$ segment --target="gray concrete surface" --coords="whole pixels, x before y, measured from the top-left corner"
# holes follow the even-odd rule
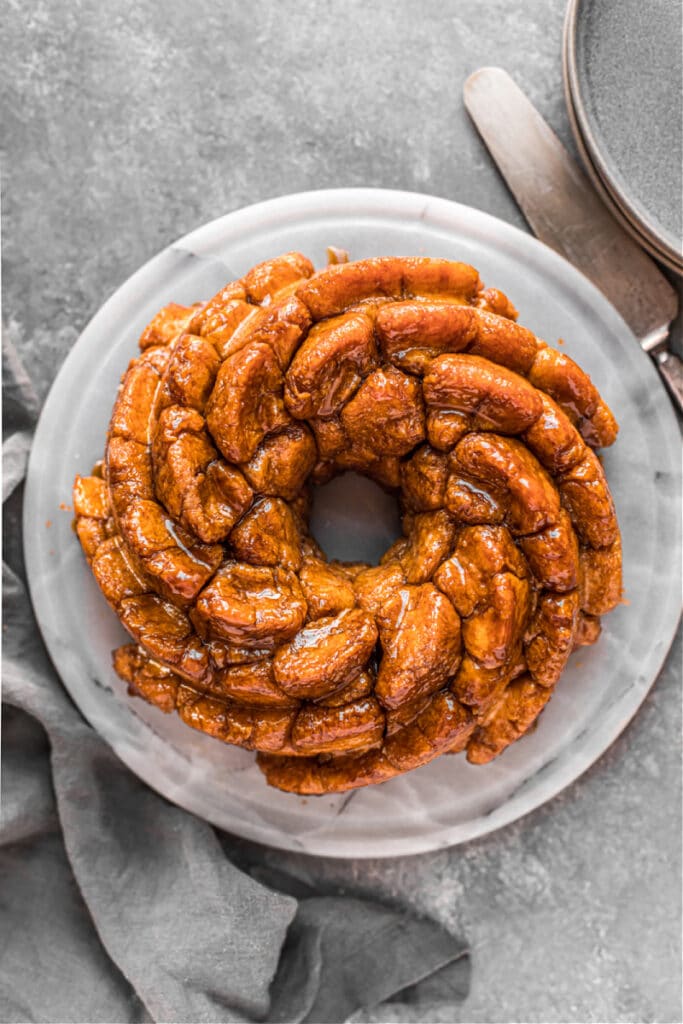
[[[570,140],[561,87],[562,0],[425,0],[238,2],[211,0],[126,0],[23,3],[5,0],[2,19],[3,177],[3,325],[38,375],[43,393],[84,324],[113,290],[160,247],[205,221],[258,199],[310,188],[362,184],[412,189],[460,200],[522,226],[523,220],[462,109],[461,88],[467,73],[484,64],[499,64],[513,73],[566,143]],[[621,738],[581,780],[547,806],[488,838],[441,853],[392,861],[323,862],[270,851],[269,862],[329,888],[385,894],[421,909],[469,937],[473,953],[473,983],[469,999],[442,1019],[499,1022],[681,1021],[681,636],[643,709]],[[15,543],[18,507],[7,512],[8,559],[20,567],[22,554]],[[226,837],[226,847],[246,865],[259,851]]]

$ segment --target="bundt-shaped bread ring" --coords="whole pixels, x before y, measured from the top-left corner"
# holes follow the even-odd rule
[[[574,648],[597,641],[601,619],[621,598],[621,551],[618,525],[602,466],[592,449],[615,441],[617,424],[586,373],[516,322],[516,310],[501,292],[483,287],[473,267],[440,259],[382,258],[331,265],[318,273],[303,255],[292,253],[259,265],[201,306],[168,305],[152,320],[122,381],[110,423],[104,463],[90,477],[77,477],[74,492],[77,534],[100,588],[135,642],[114,652],[114,668],[132,692],[213,737],[256,751],[268,783],[285,790],[316,795],[381,782],[445,754],[466,750],[471,763],[487,763],[530,728],[549,699]],[[329,561],[308,532],[309,486],[353,468],[398,496],[404,533],[375,566]]]

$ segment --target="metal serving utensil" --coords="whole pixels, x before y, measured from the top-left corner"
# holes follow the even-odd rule
[[[667,347],[670,325],[678,311],[678,294],[656,265],[609,213],[572,157],[515,81],[503,69],[491,67],[475,71],[464,84],[464,105],[535,235],[581,270],[606,295],[635,334],[644,350],[652,356],[680,412],[683,412],[683,361]]]

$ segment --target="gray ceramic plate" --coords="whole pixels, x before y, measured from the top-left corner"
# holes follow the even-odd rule
[[[44,639],[64,683],[85,716],[136,774],[169,799],[233,833],[278,847],[343,857],[411,854],[457,843],[496,829],[542,804],[579,776],[610,745],[636,711],[656,677],[670,645],[678,619],[679,469],[677,422],[656,372],[617,313],[587,280],[552,251],[520,231],[478,211],[424,195],[376,190],[351,189],[308,193],[280,198],[233,213],[202,227],[155,257],[118,290],[88,325],[69,356],[49,396],[37,430],[27,480],[24,527],[27,565],[33,601]],[[590,372],[621,421],[620,440],[604,457],[623,532],[627,602],[608,617],[600,643],[575,655],[537,729],[487,767],[472,767],[461,757],[446,757],[384,785],[337,796],[306,799],[268,789],[251,755],[195,732],[139,700],[131,700],[110,667],[110,651],[126,637],[90,575],[60,502],[69,503],[73,476],[88,469],[102,453],[109,414],[119,378],[136,349],[137,335],[156,310],[170,300],[188,302],[205,298],[259,260],[298,247],[321,266],[330,243],[348,249],[355,259],[377,254],[430,255],[466,260],[478,267],[484,280],[506,291],[521,311],[521,321],[552,343],[563,337],[566,350]],[[355,554],[359,501],[346,495],[347,520],[334,499],[316,510],[322,540],[338,554]],[[364,493],[366,520],[383,519],[387,506]],[[377,551],[391,536],[391,525],[365,540]]]
[[[567,53],[568,75],[575,116],[591,160],[617,206],[645,238],[680,268],[683,249],[683,214],[682,193],[683,143],[681,129],[682,105],[681,10],[679,0],[658,0],[644,5],[641,0],[571,0],[567,17]]]
[[[565,21],[563,48],[563,79],[566,105],[569,122],[584,169],[597,193],[612,215],[625,231],[631,235],[638,244],[657,260],[674,272],[679,274],[683,273],[683,255],[678,259],[674,260],[671,255],[661,249],[657,241],[643,234],[641,230],[618,202],[613,192],[602,178],[593,163],[574,108],[574,97],[570,80],[570,45],[573,5],[570,4]]]

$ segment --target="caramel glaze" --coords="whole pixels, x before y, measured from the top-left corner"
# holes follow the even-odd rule
[[[133,693],[220,740],[256,750],[268,783],[293,792],[319,794],[380,782],[446,754],[465,750],[471,763],[486,763],[530,729],[550,697],[574,648],[598,640],[601,617],[621,599],[621,551],[618,525],[602,466],[592,449],[614,443],[617,423],[590,379],[576,364],[516,323],[516,310],[499,290],[483,287],[473,267],[443,260],[389,257],[332,265],[318,273],[302,254],[291,253],[259,265],[202,305],[165,307],[145,329],[113,408],[103,468],[74,482],[75,527],[93,574],[134,642],[114,652],[114,667]],[[309,485],[349,469],[359,470],[399,497],[404,534],[375,566],[329,562],[308,532]]]

